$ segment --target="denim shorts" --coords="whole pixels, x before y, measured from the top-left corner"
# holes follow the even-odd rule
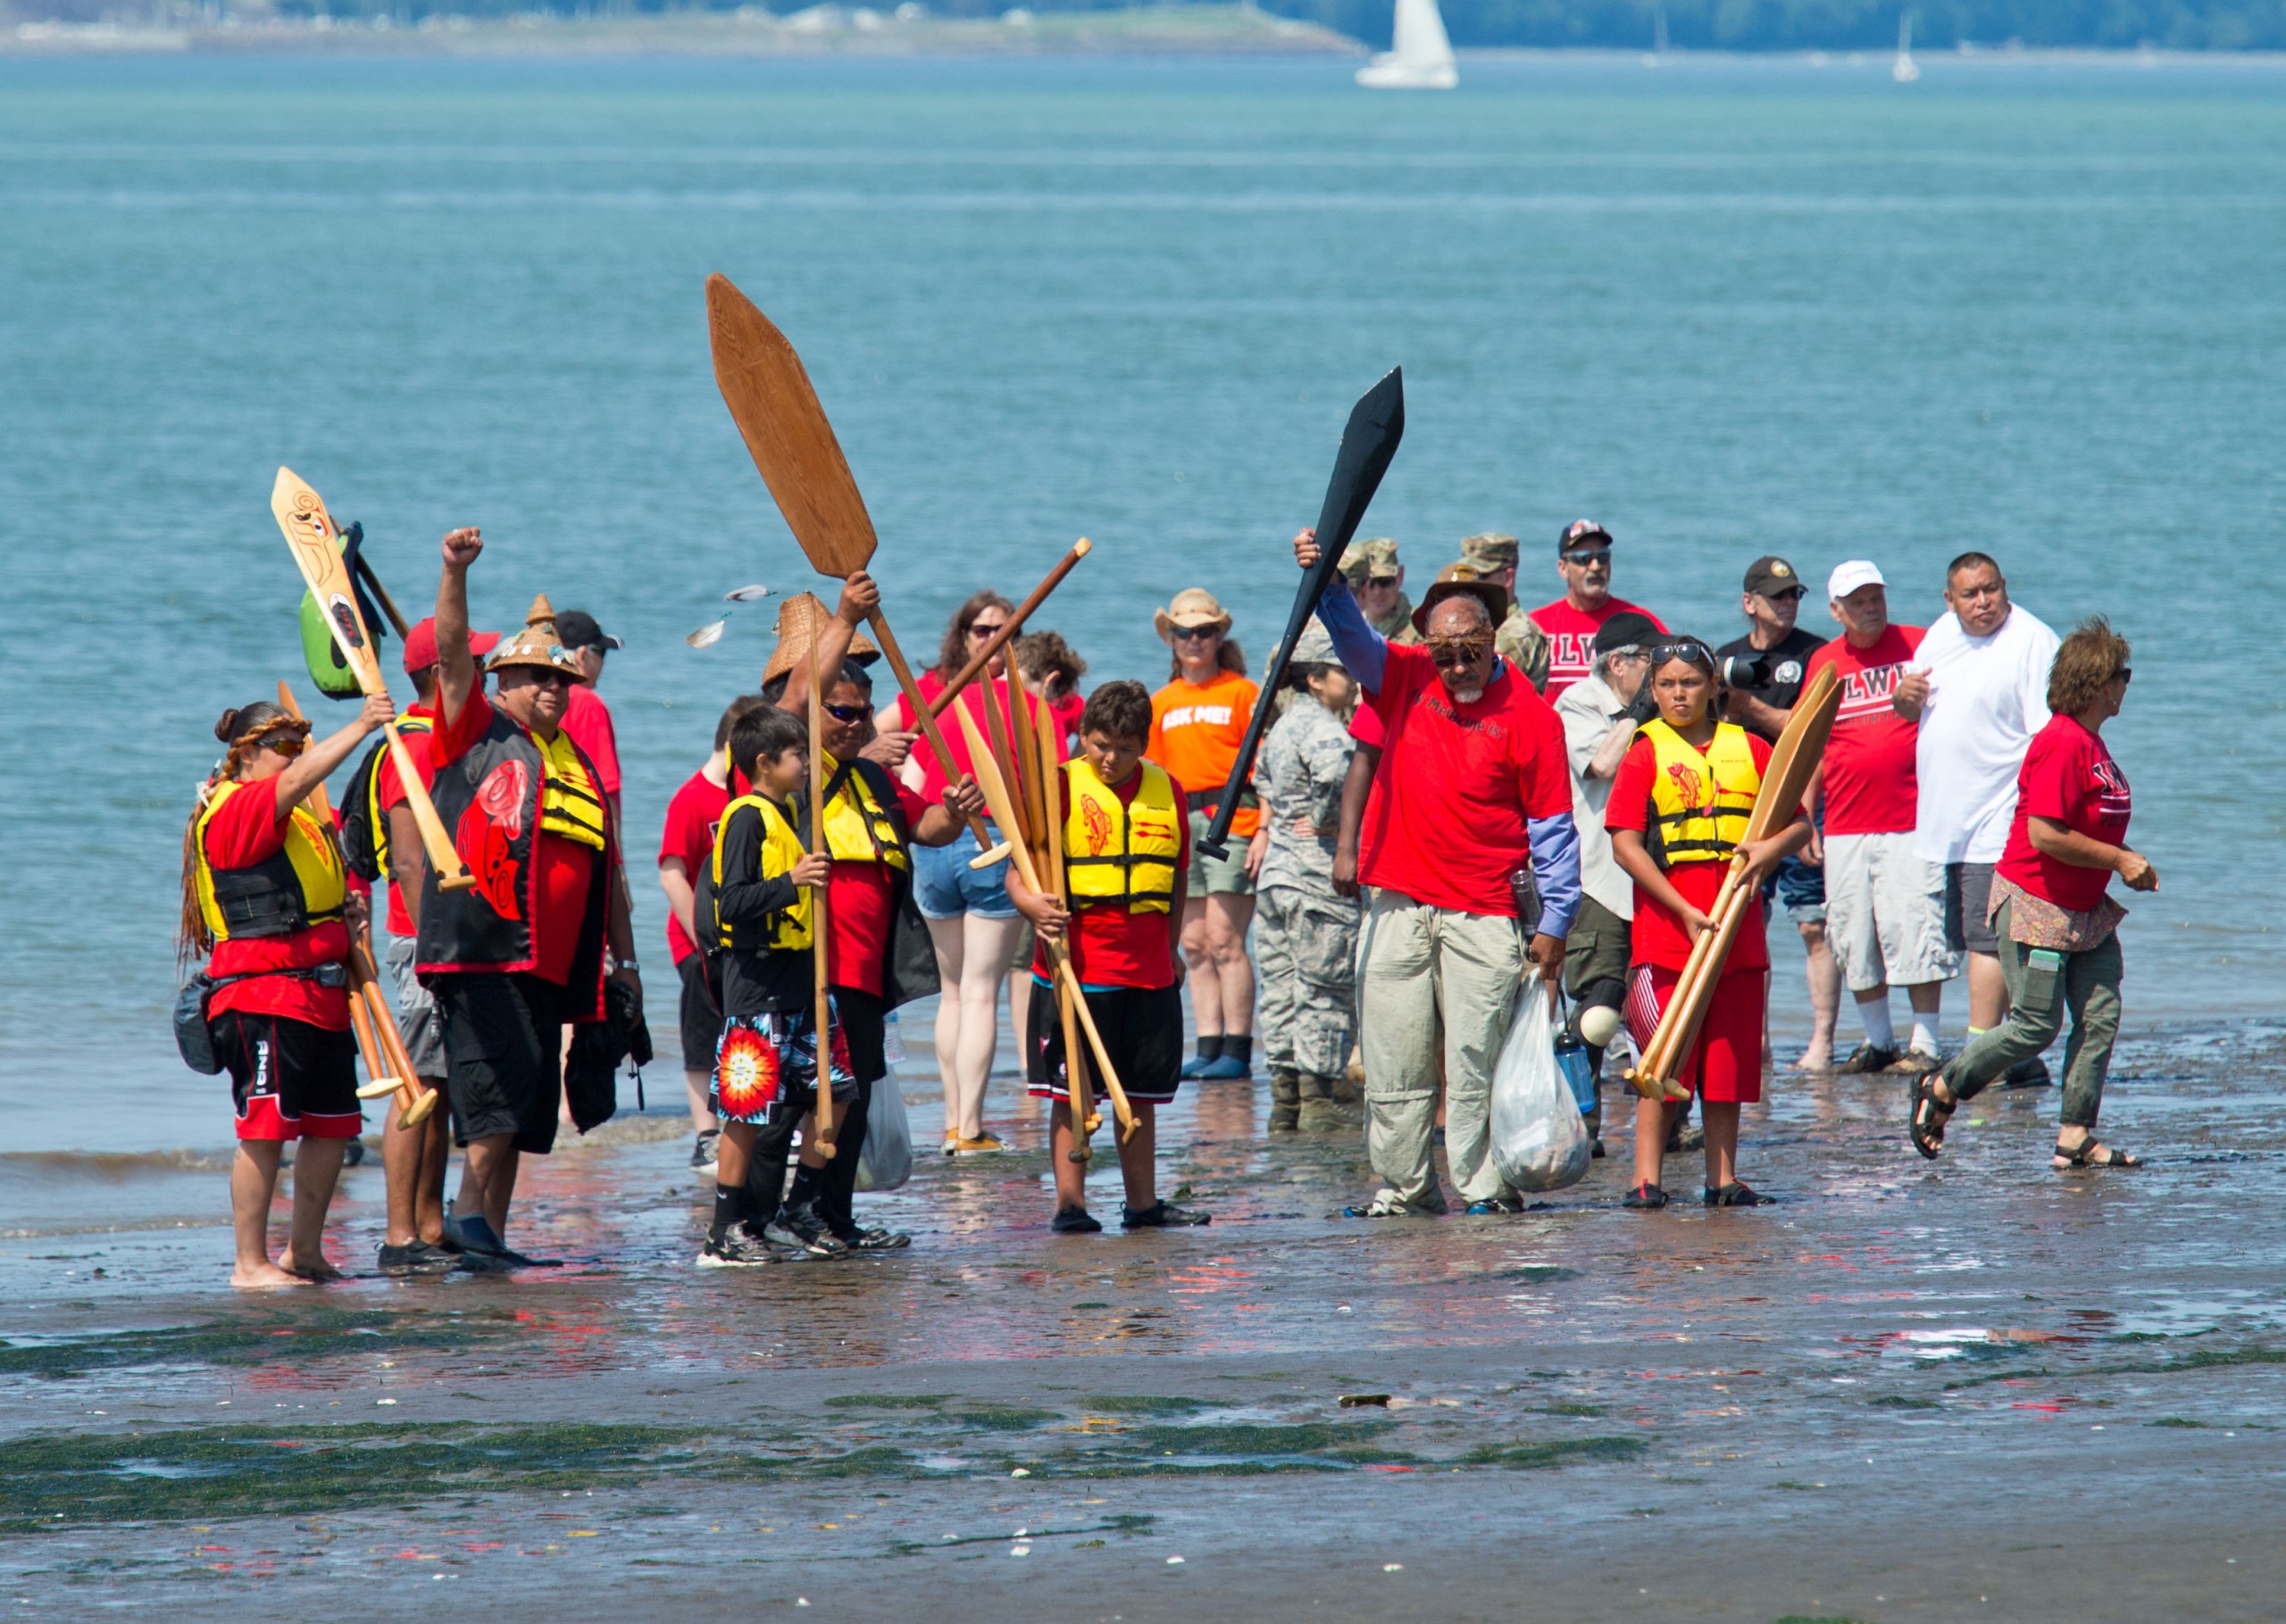
[[[950,920],[966,913],[989,919],[1013,919],[1018,914],[1006,889],[1007,858],[983,870],[972,870],[968,863],[980,852],[972,831],[964,828],[951,844],[940,847],[914,846],[914,896],[919,910],[927,920]]]
[[[1798,926],[1824,920],[1826,903],[1823,870],[1795,854],[1783,858],[1774,874],[1764,883],[1763,895],[1765,904],[1773,900],[1787,910],[1790,920]]]

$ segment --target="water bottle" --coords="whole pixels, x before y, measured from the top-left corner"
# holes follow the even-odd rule
[[[1558,1069],[1570,1090],[1579,1111],[1583,1117],[1593,1111],[1598,1103],[1598,1088],[1586,1044],[1567,1028],[1557,1034],[1554,1046]]]

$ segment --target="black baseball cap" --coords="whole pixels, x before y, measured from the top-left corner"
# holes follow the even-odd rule
[[[1770,597],[1789,590],[1806,590],[1798,576],[1788,561],[1775,555],[1765,555],[1756,560],[1746,571],[1743,587],[1745,592]]]
[[[1592,641],[1592,653],[1599,656],[1619,648],[1635,646],[1647,651],[1664,639],[1664,636],[1651,617],[1634,612],[1623,612],[1610,617],[1598,629]]]
[[[1600,523],[1581,518],[1567,525],[1559,535],[1558,554],[1582,547],[1608,547],[1614,545],[1614,537]]]
[[[575,650],[590,647],[615,650],[624,647],[621,638],[605,632],[593,616],[585,611],[574,609],[560,612],[555,619],[558,639],[564,647]]]

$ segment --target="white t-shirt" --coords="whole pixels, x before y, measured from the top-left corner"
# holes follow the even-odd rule
[[[1614,785],[1614,778],[1589,779],[1584,770],[1626,708],[1602,678],[1593,674],[1565,687],[1554,705],[1564,729],[1579,837],[1583,891],[1621,919],[1632,920],[1633,881],[1616,863],[1604,817]]]
[[[2017,775],[2032,738],[2049,720],[2045,690],[2060,638],[2048,625],[2018,605],[2014,605],[1998,629],[1982,638],[1968,636],[1949,611],[1931,624],[1909,669],[1928,673],[1931,689],[1920,718],[1916,761],[1919,787],[1915,846],[1916,856],[1928,862],[1997,862],[2003,854],[2014,811]]]

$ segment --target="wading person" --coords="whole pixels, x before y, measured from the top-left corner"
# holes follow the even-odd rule
[[[407,1056],[425,1086],[445,1096],[449,1077],[442,1021],[433,996],[416,974],[417,912],[428,862],[402,779],[385,740],[374,745],[354,779],[349,799],[365,798],[365,827],[371,830],[372,867],[388,882],[386,962],[394,988],[397,1025]],[[390,1275],[428,1275],[452,1270],[459,1260],[443,1248],[444,1189],[451,1146],[449,1111],[436,1111],[413,1128],[404,1126],[399,1095],[389,1095],[382,1134],[387,1216],[378,1266]],[[438,660],[434,618],[416,623],[406,637],[403,659],[418,696],[398,725],[409,755],[425,787],[430,777],[429,747],[438,698]],[[497,634],[470,633],[471,654],[482,656],[498,644]]]
[[[1220,859],[1206,855],[1196,845],[1212,822],[1257,697],[1258,687],[1245,673],[1242,652],[1228,636],[1232,618],[1208,592],[1190,587],[1155,613],[1155,629],[1172,650],[1170,680],[1153,695],[1147,757],[1188,790],[1189,862],[1180,936],[1197,1045],[1196,1057],[1181,1069],[1183,1078],[1222,1081],[1251,1077],[1254,978],[1246,944],[1255,909],[1253,869],[1261,860],[1253,849]],[[1251,842],[1260,824],[1256,790],[1243,787],[1229,831],[1234,839]]]
[[[1748,566],[1742,587],[1741,610],[1750,627],[1748,633],[1714,651],[1724,691],[1725,717],[1773,744],[1788,723],[1806,675],[1808,662],[1822,645],[1822,639],[1797,626],[1799,605],[1806,591],[1789,561],[1767,554]],[[1806,854],[1784,857],[1765,887],[1764,902],[1783,907],[1803,941],[1813,1028],[1809,1043],[1793,1065],[1799,1070],[1830,1070],[1840,996],[1840,973],[1828,942],[1823,870]]]
[[[1664,634],[1666,626],[1648,611],[1614,596],[1611,592],[1613,537],[1599,523],[1581,519],[1570,524],[1559,534],[1556,570],[1565,587],[1564,597],[1531,611],[1530,617],[1550,639],[1545,696],[1553,704],[1564,688],[1589,674],[1594,635],[1614,613],[1630,612],[1645,615]]]
[[[2105,723],[2121,711],[2132,676],[2129,643],[2099,617],[2082,623],[2058,646],[2044,698],[2051,717],[2032,742],[2020,770],[2010,831],[1992,880],[1992,920],[2011,1004],[2002,1025],[1973,1039],[1943,1070],[1915,1081],[1910,1137],[1924,1156],[1938,1156],[1954,1108],[2054,1042],[2068,1012],[2073,1029],[2065,1051],[2059,1136],[2051,1159],[2054,1168],[2140,1168],[2140,1159],[2097,1140],[2096,1130],[2110,1057],[2120,1019],[2123,959],[2115,930],[2126,911],[2106,894],[2114,873],[2132,890],[2157,891],[2159,879],[2149,861],[2123,845],[2132,812],[2130,784],[2100,737]]]
[[[1564,728],[1581,850],[1583,896],[1565,944],[1564,989],[1573,1004],[1571,1030],[1586,1043],[1590,1069],[1598,1082],[1598,1103],[1586,1121],[1597,1154],[1602,1153],[1600,1091],[1606,1043],[1588,1041],[1581,1027],[1600,1025],[1593,1012],[1606,1011],[1604,1021],[1614,1020],[1625,1007],[1631,965],[1631,927],[1635,894],[1632,880],[1616,863],[1604,819],[1614,781],[1648,708],[1641,704],[1649,654],[1662,636],[1648,617],[1623,612],[1608,619],[1595,635],[1590,675],[1566,688],[1554,707]]]
[[[1416,616],[1426,641],[1417,649],[1393,645],[1365,624],[1344,583],[1330,583],[1317,607],[1341,663],[1361,684],[1384,737],[1360,837],[1358,880],[1376,889],[1362,929],[1359,981],[1370,1162],[1386,1184],[1359,1216],[1389,1217],[1445,1209],[1431,1156],[1441,1058],[1447,1109],[1446,1149],[1451,1177],[1472,1213],[1519,1210],[1489,1156],[1489,1111],[1491,1069],[1508,1032],[1519,983],[1531,974],[1556,983],[1580,896],[1579,846],[1562,728],[1549,704],[1493,650],[1494,629],[1505,617],[1506,593],[1488,582],[1454,580],[1432,587]],[[1306,570],[1319,556],[1313,531],[1297,535],[1296,559]]]
[[[1987,554],[1969,551],[1948,564],[1944,595],[1948,611],[1929,627],[1891,700],[1897,714],[1917,724],[1915,854],[1945,869],[1945,923],[1950,951],[1966,954],[1970,1038],[1998,1027],[2008,1010],[2008,994],[1988,906],[1994,869],[2004,851],[2015,808],[2018,774],[2032,740],[2050,720],[2045,695],[2059,640],[2051,628],[2011,601],[1998,565]],[[2006,1080],[2020,1087],[2048,1081],[2045,1063],[2035,1054],[2018,1062]]]
[[[1465,537],[1461,544],[1461,563],[1473,570],[1477,578],[1500,586],[1510,596],[1508,613],[1495,633],[1495,654],[1525,675],[1538,690],[1547,689],[1550,648],[1548,634],[1518,605],[1514,595],[1519,542],[1516,537],[1500,532],[1483,532]]]
[[[1089,1012],[1138,1121],[1132,1136],[1122,1140],[1101,1077],[1091,1085],[1115,1144],[1123,1183],[1122,1227],[1129,1229],[1203,1225],[1211,1215],[1161,1199],[1156,1187],[1156,1113],[1181,1087],[1181,959],[1172,926],[1184,902],[1189,830],[1182,786],[1143,756],[1154,714],[1151,697],[1139,683],[1114,680],[1095,690],[1082,712],[1082,754],[1062,767],[1067,899],[1040,895],[1012,875],[1011,892],[1043,941],[1031,967],[1034,984],[1028,1045],[1039,1053],[1032,1093],[1051,1100],[1051,1155],[1056,1204],[1050,1226],[1057,1233],[1095,1233],[1103,1226],[1086,1210],[1085,1164],[1070,1159],[1075,1140],[1063,1033],[1047,943],[1064,940]]]
[[[440,699],[430,745],[434,805],[478,881],[474,888],[446,893],[429,871],[419,906],[417,967],[443,1014],[455,1137],[463,1149],[463,1176],[444,1244],[513,1267],[533,1262],[506,1246],[505,1236],[522,1155],[549,1153],[557,1131],[563,1026],[602,1020],[607,974],[641,995],[624,886],[616,882],[615,828],[593,762],[562,728],[571,688],[580,678],[577,662],[558,639],[547,600],[538,597],[522,629],[497,645],[482,668],[495,679],[496,695],[485,695],[468,637],[466,572],[483,549],[480,533],[469,528],[446,537],[436,617]]]
[[[1829,941],[1865,1029],[1865,1039],[1837,1069],[1843,1073],[1923,1072],[1939,1065],[1937,1026],[1943,987],[1959,967],[1945,939],[1944,866],[1923,860],[1915,850],[1917,791],[1915,726],[1890,704],[1923,637],[1923,629],[1890,623],[1882,574],[1872,562],[1856,559],[1836,567],[1828,582],[1830,610],[1844,634],[1822,646],[1807,663],[1806,681],[1831,665],[1842,685],[1842,697],[1815,782],[1819,831],[1809,848],[1823,863]],[[1892,984],[1905,987],[1915,1020],[1909,1043],[1901,1055],[1891,1020],[1888,993]]]
[[[944,991],[939,1001],[933,1039],[945,1095],[946,1154],[991,1153],[1007,1147],[983,1127],[983,1104],[997,1044],[999,995],[1025,927],[1005,888],[1012,864],[1005,859],[979,871],[968,865],[980,854],[972,831],[965,829],[948,845],[915,853],[915,888],[919,910],[928,923]],[[935,669],[920,676],[916,686],[923,699],[931,702],[1006,622],[1014,610],[1006,598],[989,590],[972,595],[951,617]],[[972,771],[964,732],[950,724],[941,729],[955,761],[942,763],[924,737],[914,743],[901,777],[930,804],[940,802],[947,786]],[[1011,692],[1004,651],[953,702],[966,707],[980,736],[989,738],[983,683],[994,683],[993,700],[1005,722]],[[907,733],[919,729],[900,695],[885,711],[890,727]],[[1053,729],[1050,718],[1035,705],[1034,720]],[[997,842],[1003,835],[988,820],[984,827]]]
[[[1356,697],[1356,686],[1334,659],[1331,642],[1321,625],[1312,620],[1296,645],[1287,675],[1297,699],[1264,740],[1256,774],[1263,819],[1256,838],[1265,846],[1257,876],[1258,916],[1256,929],[1261,1031],[1272,1079],[1271,1130],[1325,1130],[1351,1126],[1357,1117],[1337,1101],[1355,1030],[1355,959],[1360,911],[1355,896],[1337,890],[1333,877],[1339,805],[1355,746],[1344,721]]]
[[[1811,825],[1798,814],[1771,837],[1750,843],[1744,837],[1771,754],[1771,745],[1736,724],[1715,720],[1715,660],[1698,640],[1681,637],[1653,648],[1647,679],[1659,712],[1629,748],[1613,784],[1605,818],[1615,861],[1634,882],[1632,972],[1628,1004],[1631,1034],[1639,1052],[1648,1048],[1698,936],[1712,928],[1709,914],[1734,856],[1747,859],[1740,884],[1751,893],[1787,854],[1807,844]],[[1738,1178],[1736,1163],[1740,1106],[1760,1100],[1769,964],[1761,906],[1749,903],[1718,979],[1698,1038],[1673,1075],[1696,1095],[1703,1110],[1706,1206],[1753,1206],[1766,1200]],[[1663,1156],[1680,1103],[1638,1099],[1635,1117],[1634,1184],[1623,1204],[1655,1210],[1669,1203],[1661,1181]]]
[[[210,1041],[232,1080],[238,1144],[230,1177],[236,1253],[231,1280],[238,1287],[278,1287],[338,1278],[322,1253],[322,1228],[347,1144],[361,1126],[346,967],[350,944],[346,872],[332,829],[301,803],[395,710],[386,695],[374,695],[353,721],[313,747],[306,723],[264,702],[224,712],[213,729],[227,752],[204,785],[184,834],[179,954],[184,960],[212,952],[208,970],[217,986],[204,1009]],[[268,1220],[285,1143],[298,1140],[291,1227],[281,1265],[269,1254]]]
[[[667,807],[657,863],[660,885],[670,904],[665,929],[669,951],[680,984],[679,1018],[688,1106],[695,1135],[689,1166],[697,1170],[715,1168],[719,1128],[710,1103],[713,1060],[722,1029],[722,1014],[707,979],[694,914],[696,880],[710,859],[722,818],[732,797],[729,745],[731,730],[740,717],[769,703],[758,695],[742,695],[731,702],[717,722],[713,749],[705,764],[678,788]]]

